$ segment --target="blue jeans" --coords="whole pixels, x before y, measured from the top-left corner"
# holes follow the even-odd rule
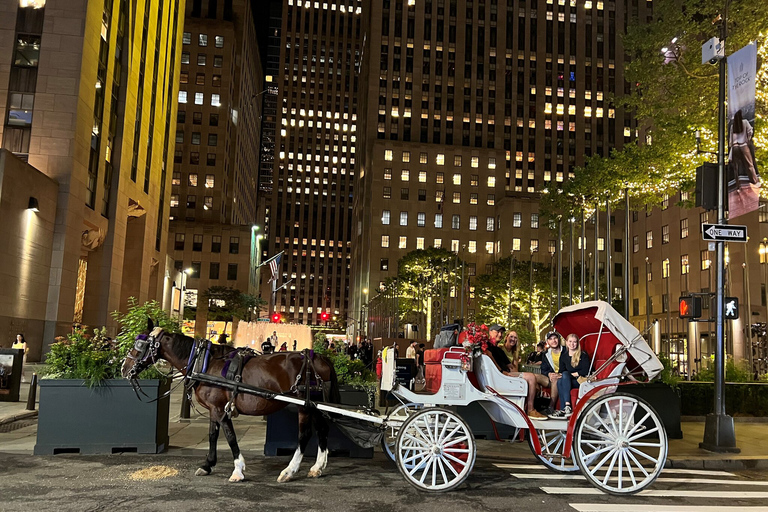
[[[578,389],[580,385],[576,377],[574,377],[569,373],[563,373],[560,379],[557,380],[557,385],[561,407],[564,410],[566,402],[571,404],[571,389]]]

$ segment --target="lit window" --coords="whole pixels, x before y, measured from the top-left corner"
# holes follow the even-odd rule
[[[391,180],[392,178],[392,169],[388,168],[385,168],[384,171],[384,180]]]
[[[473,240],[468,242],[468,252],[471,254],[473,254],[477,252],[477,242]]]
[[[203,47],[207,47],[208,42],[208,38],[207,34],[199,34],[199,46]]]
[[[452,241],[451,239],[451,251],[456,253],[457,252],[459,251],[459,240],[457,240],[453,239]]]
[[[689,258],[687,254],[685,255],[681,255],[681,274],[685,275],[689,273],[690,269],[689,260]]]
[[[688,219],[686,218],[680,220],[680,226],[681,236],[680,234],[681,239],[687,238],[689,233],[688,228]]]
[[[536,213],[532,213],[531,216],[531,222],[530,227],[533,229],[538,229],[539,225],[539,215]]]
[[[438,238],[435,238],[433,242],[433,247],[437,249],[441,248],[442,246],[442,239]]]
[[[445,155],[441,153],[438,153],[436,157],[436,163],[441,166],[445,165]]]
[[[522,221],[522,214],[516,211],[513,215],[513,228],[517,228],[521,227]]]
[[[436,184],[443,184],[444,182],[444,173],[442,172],[437,172],[436,175]]]
[[[486,230],[492,233],[495,229],[495,218],[493,217],[487,217],[486,226]]]
[[[407,226],[408,224],[408,212],[404,211],[400,213],[400,226]]]
[[[420,227],[425,227],[426,218],[426,214],[420,211],[417,215],[417,226]]]
[[[194,100],[195,105],[203,105],[204,99],[204,93],[198,92],[196,93],[195,94],[195,102]]]
[[[538,239],[532,239],[530,242],[530,252],[538,252],[539,244],[539,243]]]
[[[405,163],[406,163],[410,162],[410,152],[408,151],[403,151],[402,156],[402,162]]]
[[[605,249],[605,239],[602,237],[598,237],[598,241],[597,239],[598,245],[598,251],[604,251]]]
[[[206,64],[206,54],[198,54],[197,63],[200,66],[205,66]]]
[[[399,239],[399,243],[398,248],[401,249],[406,249],[407,247],[407,237],[405,236],[400,236]]]
[[[426,171],[420,171],[419,174],[418,181],[421,183],[426,183],[427,179],[427,175]]]
[[[384,210],[382,213],[382,224],[385,225],[389,225],[390,223],[390,218],[391,214],[389,210]]]
[[[513,238],[512,245],[512,250],[516,251],[520,251],[521,245],[521,239],[519,238]]]
[[[204,209],[208,210],[213,208],[213,197],[211,196],[205,196],[204,199]]]
[[[392,161],[393,159],[393,151],[389,149],[385,150],[385,160],[388,161]]]
[[[487,179],[487,186],[490,188],[492,188],[496,186],[496,178],[492,176],[489,176]]]
[[[403,169],[401,172],[401,180],[406,182],[409,181],[409,170],[407,169]]]
[[[469,221],[469,230],[474,231],[478,230],[477,229],[477,216],[470,216]]]
[[[178,102],[181,103],[186,104],[187,102],[187,91],[182,91],[180,90],[178,94]]]
[[[452,218],[452,229],[456,230],[460,229],[460,215],[453,215]]]
[[[179,195],[173,194],[175,195],[171,195],[170,202],[170,206],[171,208],[178,207],[179,205]]]
[[[211,106],[218,107],[221,105],[220,100],[220,94],[212,94],[211,97]]]
[[[662,278],[667,279],[669,276],[670,267],[670,263],[669,259],[665,259],[662,263]]]
[[[434,227],[439,229],[443,227],[443,214],[441,213],[436,213],[435,216],[434,223]]]
[[[206,175],[205,184],[205,188],[214,188],[215,180],[215,176],[212,174],[208,174]]]
[[[646,248],[649,249],[653,247],[653,235],[652,231],[647,231],[646,236]]]
[[[424,164],[428,163],[428,155],[426,152],[422,152],[421,151],[419,160],[420,164]]]
[[[189,64],[190,59],[190,55],[189,52],[182,52],[181,57],[181,63],[184,64]]]
[[[494,254],[494,243],[492,242],[486,242],[485,247],[487,255],[488,254]]]
[[[496,168],[496,161],[495,157],[490,157],[489,159],[488,168],[492,170]]]
[[[495,205],[495,194],[488,194],[487,197],[487,204],[488,206],[492,206]]]
[[[183,32],[182,43],[185,45],[191,44],[191,33],[189,32]]]
[[[215,36],[215,47],[218,48],[222,48],[224,45],[224,37],[222,36],[217,36],[219,35]]]
[[[479,166],[479,158],[474,156],[472,157],[471,158],[471,167],[474,168],[478,168]]]
[[[459,192],[454,192],[453,195],[453,203],[455,204],[459,204],[461,201],[461,193]]]
[[[425,247],[425,241],[424,237],[417,237],[416,249],[421,249],[422,251]]]
[[[477,205],[478,203],[478,194],[476,193],[471,193],[470,196],[470,204],[473,205]]]
[[[390,239],[389,235],[382,235],[381,240],[381,247],[384,248],[388,248],[390,244]]]
[[[173,186],[177,186],[181,185],[181,173],[179,172],[173,172],[172,179],[172,184]]]
[[[456,185],[461,185],[461,174],[457,173],[453,175],[453,184]]]
[[[198,183],[198,174],[194,173],[190,173],[188,177],[188,183],[190,187],[197,187]]]
[[[457,167],[461,167],[462,165],[462,156],[460,155],[455,155],[454,158],[454,166]]]
[[[477,188],[479,180],[479,176],[475,174],[474,174],[472,175],[471,176],[470,185]]]
[[[662,244],[668,244],[670,239],[669,232],[669,225],[663,225],[662,228]]]
[[[707,250],[700,251],[701,270],[706,270],[710,268],[711,262],[710,258],[709,257],[709,252],[708,250]]]

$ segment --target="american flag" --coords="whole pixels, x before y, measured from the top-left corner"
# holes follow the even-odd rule
[[[277,279],[278,271],[282,253],[280,253],[269,262],[269,266],[271,271],[271,277],[269,281],[273,281]]]

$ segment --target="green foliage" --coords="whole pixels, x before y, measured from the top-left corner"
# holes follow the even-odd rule
[[[254,316],[258,317],[259,313],[266,304],[266,301],[260,298],[249,294],[243,293],[235,288],[222,286],[214,286],[209,288],[202,293],[202,297],[208,304],[208,319],[215,321],[224,321],[226,328],[226,323],[231,322],[236,317],[249,322]]]
[[[325,348],[326,334],[319,332],[314,335],[313,348],[316,354],[320,354],[331,361],[336,372],[338,385],[349,385],[358,389],[362,389],[366,391],[370,394],[372,390],[375,391],[377,379],[375,373],[367,369],[362,361],[350,359],[346,354],[327,349]]]
[[[754,382],[753,375],[749,367],[748,361],[742,360],[737,363],[730,357],[726,361],[725,370],[726,368],[725,382]],[[710,365],[709,367],[700,371],[694,376],[694,380],[698,381],[713,382],[715,374],[714,365]]]
[[[681,380],[678,375],[674,373],[673,369],[677,367],[673,363],[670,358],[663,354],[659,354],[658,357],[663,366],[663,370],[659,375],[659,380],[673,388],[677,388],[678,384]]]
[[[768,384],[756,383],[728,383],[725,387],[725,394],[724,398],[726,409],[726,413],[732,416],[750,416],[763,417],[768,416]],[[709,382],[687,382],[683,381],[678,384],[681,392],[681,414],[689,416],[701,416],[712,413],[714,401],[714,384]]]
[[[106,379],[110,379],[119,374],[119,369],[122,362],[115,344],[107,337],[105,328],[100,329],[96,328],[89,335],[87,327],[75,329],[64,337],[58,337],[46,359],[47,366],[41,372],[44,378],[71,379],[84,379],[89,387],[97,386]]]

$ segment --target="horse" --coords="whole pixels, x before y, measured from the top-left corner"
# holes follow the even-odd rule
[[[217,462],[217,439],[222,428],[234,458],[234,469],[229,479],[230,483],[244,481],[245,461],[240,451],[232,422],[232,405],[238,413],[257,416],[268,415],[283,409],[287,404],[281,401],[264,398],[241,391],[233,396],[231,389],[198,381],[193,387],[198,403],[209,411],[209,450],[205,461],[196,471],[195,476],[209,476]],[[186,377],[191,368],[187,368],[196,345],[193,338],[181,334],[169,333],[158,327],[150,320],[148,324],[149,335],[140,335],[124,360],[121,371],[124,378],[134,381],[141,372],[162,358]],[[269,355],[258,355],[247,360],[242,368],[241,383],[271,392],[300,397],[296,387],[297,382],[303,382],[304,354],[296,352],[280,352]],[[317,459],[307,476],[311,478],[320,477],[327,466],[329,426],[322,413],[313,407],[300,406],[298,414],[299,428],[299,443],[290,463],[280,474],[277,481],[282,483],[292,480],[298,472],[306,448],[311,437],[313,424],[318,436],[318,448]],[[330,383],[329,402],[340,403],[337,378],[332,362],[320,355],[314,355],[311,361],[315,375],[325,383]],[[220,376],[228,356],[237,349],[229,346],[210,344],[210,360],[204,373],[213,376]]]

